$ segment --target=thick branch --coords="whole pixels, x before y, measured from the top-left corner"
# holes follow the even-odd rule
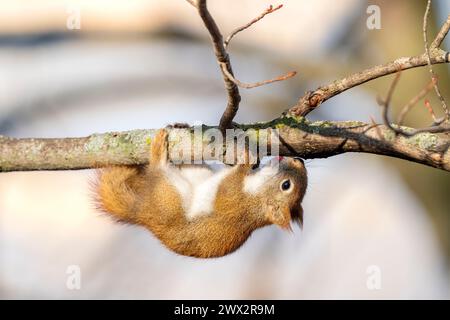
[[[450,171],[450,137],[427,133],[422,133],[412,137],[396,136],[387,126],[368,124],[357,122],[310,122],[303,118],[287,116],[265,123],[241,125],[244,130],[253,129],[278,128],[280,133],[280,155],[287,156],[300,156],[304,158],[323,158],[348,152],[363,152],[389,156],[408,160],[444,170]],[[134,130],[134,131],[98,134],[80,138],[44,139],[16,139],[4,137],[0,137],[0,171],[58,170],[94,168],[119,164],[134,165],[146,163],[152,138],[157,130]],[[181,135],[180,128],[176,131],[171,130],[170,134],[175,136],[170,147],[183,147],[178,145],[177,135]],[[409,129],[402,126],[403,130]]]
[[[290,114],[298,116],[305,116],[325,101],[347,90],[374,79],[388,75],[400,71],[423,66],[428,65],[428,58],[425,53],[421,55],[413,57],[403,57],[383,65],[379,65],[351,75],[335,81],[328,85],[320,87],[312,92],[307,92],[303,97],[299,99],[298,103],[289,110]],[[449,63],[449,53],[437,48],[430,50],[430,60],[432,64]]]

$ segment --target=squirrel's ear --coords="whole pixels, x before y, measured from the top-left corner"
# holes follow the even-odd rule
[[[267,218],[270,222],[279,226],[283,229],[290,231],[292,231],[290,223],[291,219],[291,212],[288,206],[284,206],[280,207],[272,205],[267,205],[267,213],[266,211]]]

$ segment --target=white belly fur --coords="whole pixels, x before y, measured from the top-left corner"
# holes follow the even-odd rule
[[[220,183],[233,171],[234,167],[226,167],[216,171],[212,170],[212,168],[207,166],[188,166],[179,168],[174,166],[169,166],[164,170],[169,183],[173,185],[178,191],[182,199],[182,205],[186,214],[187,219],[191,220],[197,217],[213,213],[215,200]]]

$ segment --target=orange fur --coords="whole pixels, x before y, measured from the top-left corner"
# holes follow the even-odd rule
[[[100,170],[96,191],[100,207],[117,219],[146,227],[168,248],[182,255],[205,258],[223,256],[236,250],[243,244],[254,230],[270,224],[275,224],[288,229],[291,220],[301,221],[302,213],[300,204],[306,189],[306,172],[303,165],[292,159],[280,165],[280,176],[264,186],[261,194],[254,195],[242,191],[245,177],[253,173],[250,165],[240,165],[220,183],[214,203],[213,213],[188,220],[182,205],[182,199],[175,186],[170,184],[163,170],[168,165],[167,152],[167,130],[160,130],[152,142],[150,164],[142,168],[121,166]],[[290,178],[294,184],[294,190],[287,196],[279,190],[280,179]]]

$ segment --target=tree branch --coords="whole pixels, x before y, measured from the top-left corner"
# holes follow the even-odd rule
[[[276,7],[271,6],[267,9],[259,16],[240,28],[235,29],[223,42],[223,37],[214,19],[209,12],[207,8],[207,0],[187,0],[187,2],[196,7],[201,18],[210,35],[216,58],[221,70],[228,96],[228,100],[227,105],[221,117],[219,124],[219,129],[224,133],[226,129],[233,127],[233,120],[239,109],[241,98],[238,87],[249,89],[279,81],[285,80],[296,75],[295,71],[289,73],[285,75],[272,79],[249,84],[241,82],[234,77],[230,59],[226,49],[227,45],[236,34],[246,29],[269,14],[281,8],[282,4]]]
[[[439,47],[450,29],[450,14],[445,22],[436,36],[430,47],[428,47],[427,36],[427,23],[431,4],[431,0],[428,0],[423,21],[423,34],[425,46],[425,53],[419,56],[411,57],[403,57],[383,65],[376,66],[335,81],[328,85],[320,87],[314,91],[310,91],[300,98],[297,104],[289,109],[287,113],[298,116],[305,116],[319,106],[325,101],[347,90],[364,83],[393,73],[413,68],[428,65],[433,77],[433,84],[437,94],[443,104],[444,111],[446,112],[446,119],[448,119],[448,111],[436,83],[436,78],[433,73],[431,65],[433,64],[446,63],[450,62],[449,52],[442,51]]]
[[[389,113],[390,102],[393,94],[398,83],[400,78],[401,72],[398,72],[395,77],[389,88],[387,96],[385,100],[378,98],[378,103],[382,108],[382,114],[384,125],[397,134],[411,137],[419,133],[427,132],[434,133],[442,133],[450,131],[450,126],[443,122],[444,119],[437,121],[433,111],[431,105],[426,105],[434,121],[432,125],[428,127],[416,129],[409,128],[406,130],[402,127],[399,124],[395,125],[390,122],[388,113]]]
[[[228,96],[228,101],[224,112],[220,120],[219,125],[222,131],[231,127],[232,121],[237,113],[241,99],[241,97],[237,85],[230,80],[228,76],[224,72],[221,64],[225,64],[227,72],[233,75],[230,59],[223,42],[223,37],[217,25],[208,10],[206,0],[198,0],[196,5],[199,14],[210,35],[214,49],[215,55],[220,67]],[[191,1],[190,3],[195,6]]]
[[[433,49],[440,47],[444,39],[448,33],[450,29],[450,13],[446,21],[442,26],[435,39],[432,43],[430,47]]]
[[[266,123],[239,125],[242,130],[254,129],[277,128],[280,134],[280,156],[299,156],[307,159],[314,158],[324,158],[348,152],[363,152],[389,156],[408,160],[444,170],[450,171],[450,137],[433,134],[428,132],[418,134],[413,137],[408,137],[397,135],[384,125],[377,125],[351,121],[343,122],[310,122],[302,117],[285,116]],[[42,139],[17,139],[5,137],[0,137],[0,171],[59,170],[96,168],[113,165],[135,165],[147,163],[151,142],[156,130],[135,130],[133,131],[98,134],[80,138]],[[182,135],[182,129],[169,129],[173,142],[170,147],[181,147],[177,143],[183,139],[176,139],[178,135]],[[402,126],[405,131],[412,130]]]
[[[360,85],[366,82],[400,71],[423,66],[428,65],[428,58],[425,53],[421,55],[413,57],[403,57],[383,65],[379,65],[351,75],[335,81],[333,83],[320,87],[314,91],[307,92],[304,96],[300,98],[297,104],[289,109],[288,113],[298,116],[305,116],[319,106],[325,101],[347,90]],[[430,60],[432,64],[450,63],[449,53],[439,49],[432,49],[430,52]]]
[[[299,100],[298,104],[290,109],[286,115],[269,122],[236,126],[244,130],[274,128],[279,129],[280,144],[280,156],[299,156],[305,158],[322,158],[348,152],[363,152],[389,156],[408,160],[444,170],[450,171],[450,135],[439,135],[431,133],[444,128],[435,126],[422,129],[414,129],[390,124],[387,115],[387,109],[395,84],[390,91],[386,100],[384,117],[387,125],[368,124],[360,122],[310,122],[303,117],[329,98],[368,81],[403,70],[428,65],[449,62],[449,53],[438,48],[450,28],[450,16],[428,49],[426,35],[426,23],[431,1],[429,1],[424,19],[424,29],[426,52],[420,56],[400,58],[387,64],[377,66],[341,79],[306,94]],[[0,171],[57,170],[95,168],[114,165],[138,165],[148,162],[148,153],[155,130],[134,130],[134,131],[97,134],[81,138],[41,139],[17,139],[0,136]],[[187,0],[192,5],[196,7],[211,37],[217,61],[221,69],[228,95],[228,102],[218,127],[222,132],[231,126],[232,121],[238,109],[240,100],[239,90],[231,68],[230,60],[225,48],[221,34],[214,20],[207,9],[206,0]],[[177,145],[188,142],[184,139],[172,139],[171,147],[187,147]],[[178,129],[170,129],[170,136],[184,134]],[[204,148],[192,148],[197,155]],[[397,135],[396,131],[402,131],[404,135]],[[433,76],[432,85],[436,84]],[[188,141],[191,149],[192,141]],[[208,143],[202,140],[203,145]]]
[[[430,74],[433,81],[433,87],[434,85],[435,92],[441,103],[444,114],[444,120],[448,121],[450,116],[449,111],[444,98],[443,97],[437,84],[437,77],[433,70],[430,55],[430,49],[428,43],[428,39],[427,35],[428,29],[428,22],[430,13],[430,9],[432,0],[428,0],[425,12],[423,19],[423,36],[425,51],[427,58],[427,62]],[[450,20],[450,15],[449,18]],[[445,28],[445,23],[444,26]]]

